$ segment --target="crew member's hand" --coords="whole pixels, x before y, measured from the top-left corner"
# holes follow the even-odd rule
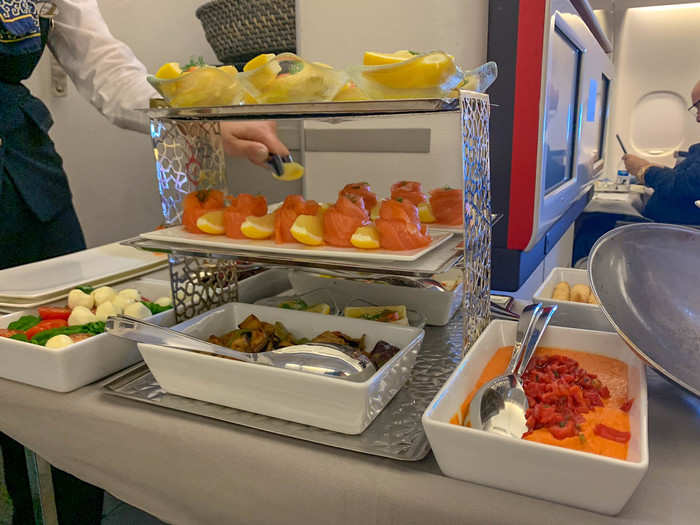
[[[631,154],[627,154],[622,157],[626,168],[629,173],[639,178],[640,173],[643,169],[651,164],[646,160],[640,157]]]
[[[263,167],[267,167],[266,161],[270,153],[282,156],[290,155],[288,148],[278,139],[275,121],[252,121],[248,122],[238,121],[222,121],[221,126],[221,133],[225,153],[231,156],[247,158],[253,163]]]

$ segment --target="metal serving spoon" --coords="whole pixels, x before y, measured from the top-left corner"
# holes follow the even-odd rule
[[[377,371],[374,365],[361,351],[342,346],[326,343],[309,343],[291,346],[265,352],[255,353],[242,352],[208,342],[176,331],[123,315],[108,317],[105,330],[110,334],[138,342],[166,346],[185,351],[203,352],[219,356],[232,358],[243,361],[349,380],[356,382],[363,382]]]
[[[521,315],[518,327],[513,355],[504,375],[491,380],[478,391],[470,403],[469,419],[472,427],[520,439],[527,430],[525,414],[529,405],[520,377],[525,371],[553,314],[557,310],[557,305],[542,308],[540,303],[535,305],[528,305]]]

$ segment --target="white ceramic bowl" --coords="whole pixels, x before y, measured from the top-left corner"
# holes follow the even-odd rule
[[[648,467],[647,420],[647,390],[644,364],[631,352],[617,334],[560,327],[548,327],[540,346],[590,352],[618,359],[628,364],[629,397],[635,399],[630,413],[631,435],[626,461],[523,440],[514,439],[448,423],[475,385],[486,365],[498,348],[513,344],[517,322],[498,320],[491,322],[424,412],[422,421],[440,469],[447,476],[611,515],[619,512],[637,487]]]
[[[568,282],[571,287],[578,284],[590,285],[587,271],[582,269],[555,267],[533,295],[533,301],[547,305],[558,304],[558,309],[552,320],[552,325],[594,330],[614,332],[613,327],[604,315],[600,306],[596,304],[580,303],[572,301],[564,301],[551,299],[555,285],[562,281]]]
[[[30,343],[0,337],[0,377],[59,392],[68,392],[103,378],[140,361],[140,355],[135,343],[103,333],[73,344],[61,349],[50,349]],[[144,279],[126,282],[114,285],[114,289],[137,288],[144,297],[154,300],[162,296],[170,296],[170,282]],[[170,326],[176,322],[172,309],[150,317],[147,321],[164,326]],[[36,309],[29,309],[0,317],[0,328],[6,328],[12,322],[25,315],[37,315]],[[65,299],[51,304],[51,306],[62,306],[66,304]]]
[[[399,352],[366,381],[359,383],[307,373],[232,360],[155,345],[138,344],[140,351],[149,368],[162,388],[174,394],[348,434],[359,434],[366,428],[400,389],[409,377],[424,335],[420,329],[349,318],[289,310],[266,306],[230,303],[175,326],[175,329],[203,339],[233,330],[251,313],[266,322],[280,321],[297,337],[313,337],[327,330],[339,330],[352,337],[366,336],[366,346],[370,351],[378,340],[384,340],[400,348]]]

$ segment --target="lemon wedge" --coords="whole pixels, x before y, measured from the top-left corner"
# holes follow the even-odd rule
[[[350,240],[351,243],[354,247],[364,249],[376,249],[380,247],[379,236],[378,232],[375,226],[361,226],[355,231]]]
[[[279,180],[288,181],[292,181],[296,180],[300,178],[304,175],[304,167],[296,162],[286,162],[282,164],[284,171],[282,175],[278,176],[277,174],[273,173],[273,177]]]
[[[364,53],[363,62],[364,65],[384,65],[397,63],[418,55],[407,50],[400,50],[393,53],[384,53],[368,51]]]
[[[264,65],[274,58],[276,54],[269,53],[264,54],[260,54],[255,57],[249,61],[244,65],[243,70],[245,72],[251,71],[260,67]]]
[[[433,223],[437,220],[433,213],[430,204],[426,201],[422,201],[418,206],[419,219],[423,223]]]
[[[335,101],[362,101],[369,100],[368,95],[352,82],[348,82],[340,89],[333,99]]]
[[[270,237],[274,232],[274,214],[268,214],[263,216],[248,216],[241,225],[240,229],[242,234],[247,237],[253,239],[265,239]]]
[[[299,215],[290,229],[291,235],[299,242],[306,245],[317,246],[323,243],[323,223],[321,217],[317,215]]]
[[[456,74],[457,69],[453,59],[447,54],[440,52],[434,52],[423,55],[416,56],[411,59],[401,61],[396,63],[369,69],[362,73],[365,77],[386,87],[398,89],[420,89],[431,88],[439,86]]]
[[[214,211],[208,212],[198,218],[196,225],[202,232],[210,234],[219,235],[224,234],[225,229],[224,226],[224,214],[223,210],[218,210]]]
[[[174,62],[166,63],[160,67],[155,76],[160,79],[172,79],[177,78],[182,75],[182,71],[178,63]]]
[[[305,311],[309,312],[318,313],[326,315],[330,315],[330,307],[328,304],[324,303],[320,303],[314,305],[310,307]]]

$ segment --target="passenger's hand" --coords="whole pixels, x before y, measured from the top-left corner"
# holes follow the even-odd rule
[[[247,158],[253,163],[263,167],[268,167],[266,161],[270,153],[282,156],[290,155],[288,148],[277,138],[276,123],[272,121],[252,121],[248,122],[234,121],[222,121],[221,126],[221,133],[225,153],[231,156]]]
[[[638,177],[642,169],[650,165],[648,161],[640,157],[631,154],[627,154],[622,157],[623,161],[627,170],[630,174]]]

